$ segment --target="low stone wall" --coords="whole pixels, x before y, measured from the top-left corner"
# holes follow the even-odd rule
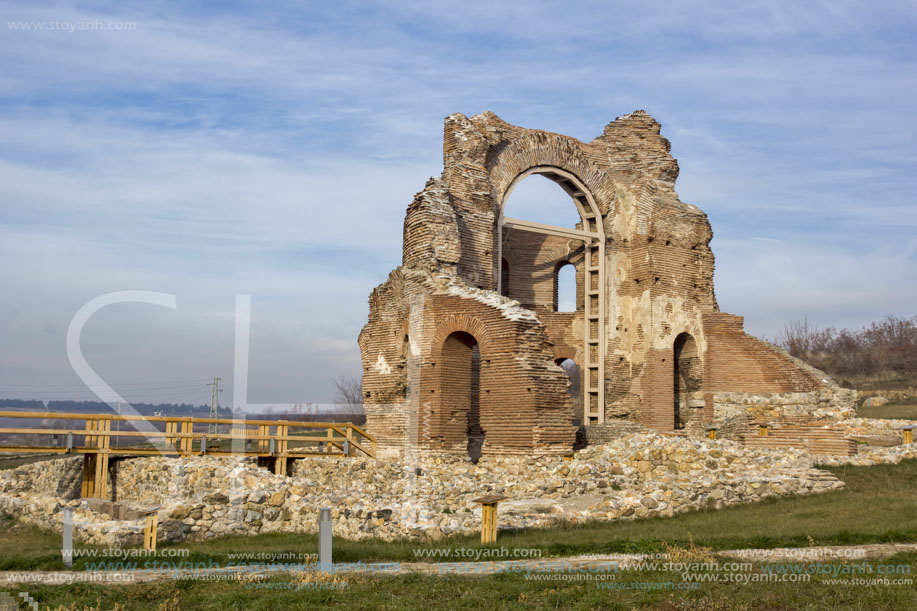
[[[846,436],[874,445],[894,445],[901,444],[903,440],[902,428],[906,426],[917,426],[917,420],[891,419],[849,418],[838,422],[836,426],[845,432]]]
[[[81,485],[83,457],[72,457],[36,462],[11,470],[0,472],[0,493],[21,490],[31,490],[35,495],[46,496],[61,499],[66,501],[79,498],[81,491]]]
[[[601,445],[638,433],[645,433],[650,431],[646,427],[636,422],[629,420],[606,420],[604,423],[587,425],[583,427],[587,444],[592,446]]]
[[[822,456],[816,457],[813,464],[820,466],[839,466],[843,465],[860,466],[871,466],[883,464],[897,464],[903,460],[917,458],[917,443],[889,447],[861,446],[856,456]]]
[[[766,435],[757,430],[751,431],[742,438],[744,444],[749,447],[782,449],[787,448],[801,449],[813,455],[832,455],[855,456],[858,450],[858,445],[856,441],[844,436],[843,430],[830,425],[783,425],[779,427],[768,427]]]
[[[332,507],[335,535],[349,538],[436,539],[453,534],[479,532],[481,510],[471,499],[492,492],[510,497],[500,505],[500,527],[520,528],[597,519],[612,520],[654,515],[668,515],[696,508],[751,502],[770,496],[805,494],[841,488],[844,484],[826,472],[812,469],[813,459],[802,451],[757,451],[732,442],[637,434],[577,452],[570,461],[559,457],[483,457],[477,465],[452,456],[424,456],[413,462],[384,460],[307,458],[293,462],[290,477],[276,476],[245,458],[194,457],[181,459],[137,458],[118,462],[113,492],[119,503],[140,509],[160,505],[160,537],[167,541],[270,532],[316,532],[320,507]],[[43,494],[54,487],[46,484],[39,493],[28,485],[28,472],[47,468],[46,482],[59,476],[66,491],[80,476],[72,466],[74,458],[37,464],[0,474],[0,508],[29,522],[59,530],[62,499]],[[143,520],[117,521],[91,510],[87,502],[74,499],[76,537],[81,541],[109,545],[139,545]]]
[[[826,423],[855,417],[856,391],[837,387],[829,387],[818,391],[799,393],[712,393],[713,419],[709,425],[718,428],[718,436],[735,440],[747,432],[752,425],[759,422],[767,422],[773,426],[801,424],[824,421]]]
[[[89,501],[79,499],[81,485],[83,457],[77,456],[37,462],[11,470],[0,472],[0,511],[16,516],[23,522],[58,531],[62,529],[60,512],[62,507],[68,506],[74,509],[74,538],[79,541],[113,546],[142,544],[143,520],[124,521],[114,520],[108,515],[95,511]]]

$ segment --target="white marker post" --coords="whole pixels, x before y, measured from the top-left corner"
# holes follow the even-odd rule
[[[72,568],[73,556],[73,510],[69,507],[62,507],[63,531],[63,544],[62,549],[63,561],[68,568]]]
[[[332,532],[331,511],[330,507],[320,508],[319,537],[319,571],[326,572],[331,572],[332,568]]]

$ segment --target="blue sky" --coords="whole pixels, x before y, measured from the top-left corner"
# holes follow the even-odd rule
[[[476,2],[40,3],[7,1],[0,9],[0,268],[0,397],[91,398],[71,369],[64,347],[69,320],[84,303],[108,291],[145,290],[176,294],[177,311],[142,304],[109,306],[91,319],[83,334],[83,351],[92,367],[130,401],[209,401],[205,382],[217,374],[231,390],[235,294],[252,294],[249,403],[329,401],[335,375],[360,372],[356,337],[367,316],[367,294],[399,263],[403,210],[428,177],[441,172],[442,118],[452,113],[495,112],[509,122],[592,140],[615,117],[643,108],[660,121],[680,165],[679,196],[707,212],[713,227],[717,294],[721,310],[745,316],[749,332],[772,338],[786,321],[806,316],[821,326],[858,327],[885,315],[917,315],[917,5],[913,2]],[[551,215],[552,190],[522,184],[510,203],[513,216]]]

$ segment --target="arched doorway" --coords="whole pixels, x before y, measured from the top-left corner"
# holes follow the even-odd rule
[[[481,455],[485,434],[481,426],[480,407],[481,358],[478,342],[471,334],[463,331],[455,331],[445,339],[442,349],[441,391],[442,411],[448,418],[456,420],[465,425],[468,457],[476,463]]]
[[[581,369],[573,359],[569,358],[559,358],[554,362],[563,369],[570,381],[570,385],[568,392],[572,400],[573,404],[574,415],[573,424],[578,427],[583,424],[582,380],[582,374]]]
[[[674,429],[683,429],[688,421],[688,406],[692,394],[701,389],[702,381],[702,371],[696,342],[689,333],[681,333],[676,338],[673,345],[674,409]]]

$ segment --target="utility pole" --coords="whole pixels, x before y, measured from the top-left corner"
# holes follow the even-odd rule
[[[207,386],[212,386],[212,395],[210,413],[210,419],[218,419],[218,398],[219,392],[223,392],[219,388],[219,383],[222,379],[218,377],[213,377],[213,383]],[[218,431],[218,425],[215,423],[210,423],[208,427],[208,434],[216,434]]]

